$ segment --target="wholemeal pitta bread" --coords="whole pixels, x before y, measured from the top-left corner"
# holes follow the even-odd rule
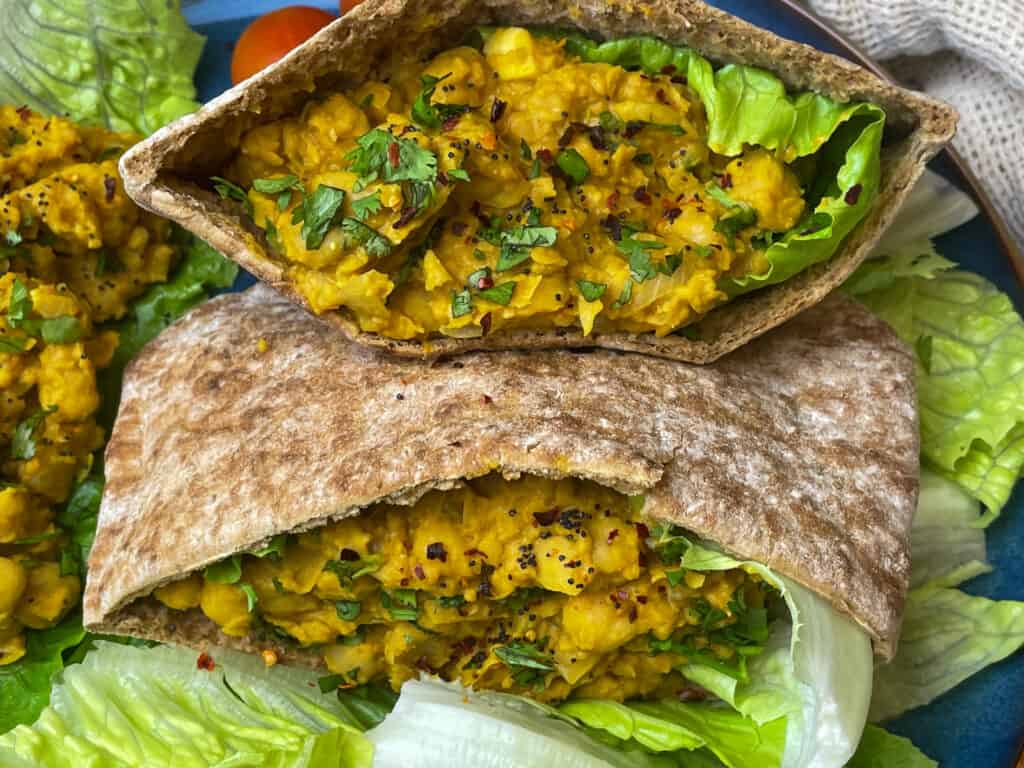
[[[343,310],[325,313],[322,317],[357,342],[409,356],[433,357],[480,349],[576,347],[604,347],[699,363],[710,362],[820,301],[854,271],[891,220],[927,162],[954,133],[957,113],[946,105],[882,81],[850,62],[781,38],[695,0],[608,1],[604,0],[367,0],[275,65],[209,103],[200,111],[165,128],[124,155],[120,166],[126,190],[139,204],[183,225],[300,305],[308,307],[306,300],[286,278],[283,260],[273,254],[253,222],[195,182],[221,172],[249,128],[297,111],[312,93],[362,82],[398,50],[411,57],[456,44],[471,27],[481,24],[514,24],[570,27],[603,39],[643,33],[695,49],[717,63],[745,63],[774,71],[790,89],[818,91],[840,101],[870,101],[886,110],[887,119],[880,190],[872,209],[829,261],[812,267],[785,282],[751,293],[715,309],[692,327],[694,341],[676,333],[659,339],[652,333],[594,333],[584,338],[578,329],[503,332],[477,338],[399,341],[360,331],[352,316]]]
[[[200,645],[211,640],[241,648],[273,647],[286,658],[295,652],[268,640],[223,637],[201,613],[171,613],[146,596],[157,586],[286,532],[300,531],[351,515],[379,501],[410,504],[432,488],[446,489],[486,472],[584,477],[628,494],[645,494],[645,515],[679,524],[742,558],[759,561],[820,593],[871,633],[878,654],[890,658],[895,648],[910,571],[909,530],[918,492],[918,440],[912,355],[883,322],[849,299],[835,297],[713,365],[693,366],[642,355],[554,350],[473,354],[428,365],[355,346],[262,285],[245,293],[219,297],[198,308],[151,343],[127,370],[120,410],[106,454],[107,479],[84,599],[84,621],[90,629]]]

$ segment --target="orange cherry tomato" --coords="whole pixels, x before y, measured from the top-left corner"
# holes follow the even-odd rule
[[[339,0],[339,11],[342,15],[353,9],[357,5],[358,5],[365,0]]]
[[[307,6],[291,6],[270,12],[258,18],[245,29],[236,44],[232,58],[231,69],[232,82],[236,84],[256,73],[277,60],[302,43],[336,18],[330,12]]]

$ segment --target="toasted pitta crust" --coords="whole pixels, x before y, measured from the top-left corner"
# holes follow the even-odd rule
[[[159,336],[128,366],[119,414],[106,454],[106,483],[84,599],[84,620],[90,629],[199,644],[219,634],[201,615],[169,614],[146,597],[155,587],[285,532],[300,531],[357,513],[378,500],[409,504],[431,489],[455,487],[465,478],[492,472],[584,477],[626,493],[646,495],[646,515],[679,524],[741,557],[756,560],[824,595],[871,633],[882,657],[894,653],[910,571],[909,529],[916,502],[919,466],[913,356],[887,326],[854,301],[836,297],[708,367],[602,350],[477,353],[429,365],[355,346],[264,286],[211,300]]]
[[[425,54],[458,42],[469,28],[479,24],[514,24],[573,27],[604,40],[644,33],[696,49],[715,62],[752,64],[776,72],[791,90],[813,89],[840,101],[870,101],[882,107],[887,113],[887,138],[882,154],[882,178],[877,202],[829,261],[810,268],[781,284],[756,291],[713,310],[695,326],[697,341],[675,334],[658,339],[653,333],[595,333],[584,337],[578,329],[508,332],[468,339],[442,337],[425,341],[399,341],[360,331],[351,314],[344,310],[325,313],[321,317],[360,344],[383,348],[400,355],[429,358],[482,349],[603,347],[698,363],[710,362],[820,301],[855,270],[893,218],[927,161],[954,135],[957,115],[948,105],[882,81],[848,61],[784,39],[695,0],[544,0],[368,0],[271,67],[128,151],[120,166],[126,190],[139,204],[190,229],[259,278],[309,310],[308,302],[285,278],[285,262],[268,250],[261,232],[233,208],[193,182],[221,172],[247,129],[296,111],[311,93],[361,82],[399,49],[404,56]]]

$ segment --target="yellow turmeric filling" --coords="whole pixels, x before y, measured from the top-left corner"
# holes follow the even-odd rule
[[[791,229],[805,211],[800,182],[794,172],[771,153],[754,147],[733,160],[712,154],[706,145],[707,127],[702,101],[680,78],[629,71],[617,65],[583,62],[565,53],[559,40],[536,37],[523,28],[496,29],[481,52],[467,46],[445,51],[427,63],[400,61],[385,78],[309,103],[302,113],[248,130],[226,175],[242,187],[235,194],[252,206],[255,223],[264,227],[273,253],[316,313],[344,308],[362,330],[397,339],[426,339],[439,334],[464,338],[513,329],[579,328],[583,330],[672,333],[727,300],[719,278],[762,273],[766,267],[760,235]],[[341,201],[325,223],[303,204],[324,186]],[[734,218],[737,204],[756,214],[744,222]]]
[[[150,283],[165,280],[176,251],[168,242],[169,223],[139,211],[125,194],[117,174],[117,157],[139,137],[79,126],[9,106],[0,106],[0,341],[0,665],[12,663],[25,654],[25,629],[44,629],[57,623],[77,604],[81,588],[77,559],[62,556],[71,544],[56,521],[59,508],[92,465],[92,453],[103,445],[104,434],[95,417],[100,401],[95,372],[109,364],[119,340],[115,331],[97,329],[96,324],[124,316],[128,301],[142,293]]]
[[[686,661],[685,645],[706,663],[736,664],[737,650],[722,633],[735,624],[737,607],[762,610],[769,592],[764,583],[742,570],[702,573],[681,570],[678,561],[665,563],[650,546],[649,531],[631,510],[629,498],[588,481],[527,477],[513,481],[490,474],[455,490],[430,492],[411,507],[378,504],[366,513],[279,541],[276,552],[242,555],[231,584],[210,570],[158,588],[153,596],[177,611],[197,607],[229,636],[257,635],[268,627],[302,645],[321,646],[327,666],[345,686],[385,679],[394,689],[423,672],[479,688],[516,691],[555,701],[573,695],[617,699],[679,693],[687,684],[673,669]],[[654,653],[657,642],[673,640],[672,651]]]

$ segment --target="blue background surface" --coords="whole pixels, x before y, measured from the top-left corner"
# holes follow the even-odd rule
[[[1024,656],[1018,654],[983,671],[932,704],[912,712],[886,726],[907,737],[946,768],[1011,768],[1024,742]],[[202,101],[209,100],[230,86],[229,70],[233,44],[252,16],[289,4],[278,0],[251,0],[245,3],[228,0],[202,0],[184,3],[187,18],[208,40],[196,79]],[[965,584],[965,591],[998,599],[1024,599],[1024,489],[1020,483],[1002,515],[988,530],[989,559],[995,571]],[[989,221],[981,216],[936,241],[942,255],[992,280],[1013,298],[1018,310],[1024,310],[1024,293]],[[850,56],[829,35],[787,6],[766,0],[715,0],[713,4],[781,35],[835,54]],[[949,159],[941,156],[932,163],[933,169],[962,184],[962,179]],[[305,3],[337,11],[337,3],[309,1]],[[251,283],[249,275],[243,275],[235,288]]]

